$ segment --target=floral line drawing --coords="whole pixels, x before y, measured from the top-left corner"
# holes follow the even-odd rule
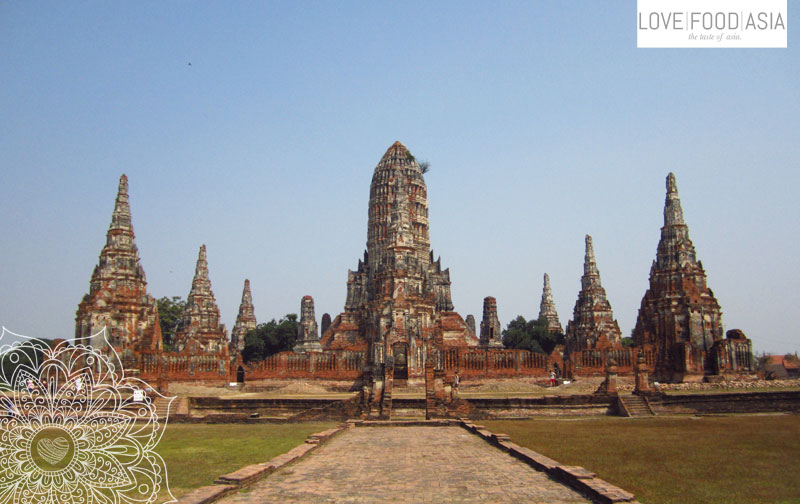
[[[4,327],[0,339],[0,458],[0,502],[32,504],[119,504],[154,503],[159,499],[176,502],[169,489],[166,465],[155,449],[163,435],[173,397],[166,397],[136,377],[126,377],[118,356],[108,341],[103,351],[84,345],[69,345],[63,340],[52,346],[40,340],[13,333]],[[8,333],[19,340],[9,344],[1,344]],[[168,413],[159,421],[156,402]]]

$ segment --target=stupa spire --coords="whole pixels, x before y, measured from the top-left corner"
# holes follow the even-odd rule
[[[679,225],[685,225],[681,204],[678,193],[675,175],[670,172],[667,177],[666,182],[666,188],[667,190],[664,211],[664,226]]]
[[[587,275],[600,275],[597,267],[595,255],[593,247],[592,237],[588,233],[585,237],[585,251],[584,274]]]
[[[450,271],[433,254],[430,246],[427,190],[422,169],[412,153],[401,142],[394,142],[386,151],[374,169],[369,191],[366,252],[355,271],[348,271],[345,309],[323,332],[321,344],[326,349],[367,350],[366,362],[370,365],[394,363],[394,379],[422,375],[429,345],[461,346],[477,345],[476,334],[454,310],[451,293]],[[304,305],[310,314],[310,299]],[[315,339],[303,336],[307,340]]]
[[[118,186],[118,191],[115,202],[115,207],[112,216],[112,221],[108,231],[119,229],[133,234],[133,230],[131,222],[131,214],[129,202],[128,187],[128,181],[127,177],[124,173],[120,178]]]
[[[120,178],[111,220],[106,237],[106,242],[101,251],[98,263],[91,276],[89,294],[85,295],[76,315],[76,342],[95,345],[100,348],[106,344],[101,338],[92,339],[104,326],[108,331],[108,339],[115,347],[133,351],[160,348],[162,341],[155,300],[147,293],[145,273],[140,263],[131,218],[127,177],[123,174]]]
[[[236,321],[233,329],[231,333],[231,339],[230,346],[231,352],[241,352],[244,348],[246,334],[257,327],[257,322],[255,318],[249,279],[245,279],[240,306]]]
[[[545,272],[543,291],[540,305],[539,320],[543,318],[547,320],[547,327],[549,332],[556,333],[563,333],[563,329],[560,323],[556,309],[550,285],[549,275]]]
[[[296,344],[294,348],[294,352],[313,352],[322,350],[319,338],[320,337],[315,316],[315,310],[313,297],[309,295],[305,295],[301,300],[300,319],[297,330],[297,335]]]
[[[194,340],[201,350],[209,353],[228,352],[227,336],[224,324],[220,324],[220,311],[216,303],[210,282],[206,254],[206,245],[201,245],[199,252],[192,284],[182,318],[181,329],[175,337],[176,341],[176,348],[181,351]]]
[[[484,298],[483,309],[483,314],[482,321],[480,325],[480,346],[488,347],[503,348],[502,337],[502,331],[497,312],[497,305],[496,298],[489,296]]]
[[[636,345],[652,344],[660,349],[655,367],[656,376],[671,378],[673,373],[710,371],[711,359],[690,359],[676,358],[677,355],[700,355],[687,353],[685,349],[688,344],[694,351],[713,352],[713,345],[723,337],[722,313],[718,302],[707,284],[707,277],[701,262],[697,258],[695,248],[689,236],[688,226],[684,221],[674,173],[669,173],[666,180],[666,197],[664,209],[664,222],[655,258],[650,271],[649,288],[643,296],[633,336]]]
[[[581,288],[573,312],[573,318],[566,326],[567,346],[572,350],[598,349],[621,346],[621,332],[615,319],[605,291],[602,286],[594,252],[591,236],[586,235],[585,240],[586,249],[584,267],[584,274],[581,279]]]

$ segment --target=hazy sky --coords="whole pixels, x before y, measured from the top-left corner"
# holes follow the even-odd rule
[[[582,274],[585,234],[592,234],[602,282],[625,337],[632,331],[659,240],[667,172],[675,172],[690,234],[722,310],[725,329],[740,328],[753,340],[756,351],[800,352],[798,328],[800,139],[800,59],[797,52],[798,9],[788,11],[788,50],[637,50],[634,1],[582,2],[0,2],[0,323],[17,333],[50,338],[74,336],[75,309],[86,291],[109,225],[119,176],[128,174],[134,230],[152,296],[188,295],[199,246],[206,243],[213,290],[229,331],[235,322],[244,277],[251,280],[256,315],[260,323],[298,310],[302,295],[314,295],[317,317],[344,309],[347,269],[354,269],[365,248],[369,183],[376,163],[396,139],[432,166],[427,175],[431,244],[451,273],[455,310],[481,318],[482,298],[495,295],[503,327],[516,315],[537,316],[544,272],[549,272],[561,323],[570,320]]]

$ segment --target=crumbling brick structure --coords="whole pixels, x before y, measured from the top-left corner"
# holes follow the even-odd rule
[[[235,355],[241,353],[245,345],[245,337],[248,331],[256,329],[257,325],[257,321],[255,316],[249,279],[245,279],[243,291],[238,314],[234,327],[231,333],[230,350],[231,355]]]
[[[102,330],[106,329],[105,337],[120,357],[129,373],[136,373],[142,368],[141,353],[147,351],[160,351],[162,347],[162,338],[156,301],[146,290],[147,282],[138,254],[130,213],[127,176],[123,174],[120,179],[110,226],[107,233],[105,245],[101,251],[98,263],[91,276],[89,293],[84,296],[76,313],[75,342],[79,344],[87,344],[99,349],[107,348]]]
[[[366,352],[366,368],[380,380],[390,361],[394,380],[424,377],[424,367],[428,346],[436,339],[445,348],[464,348],[477,345],[477,338],[454,308],[451,299],[449,270],[441,268],[441,259],[434,261],[429,238],[427,192],[422,169],[412,154],[400,142],[396,142],[386,152],[375,169],[370,189],[367,248],[355,271],[348,271],[347,294],[344,312],[337,316],[322,337],[322,348]]]
[[[421,167],[399,141],[389,148],[374,171],[370,192],[367,249],[356,271],[349,271],[344,311],[334,319],[323,317],[323,332],[319,337],[311,295],[302,299],[298,345],[295,352],[285,352],[245,365],[241,357],[245,334],[257,326],[247,279],[230,346],[210,284],[205,245],[200,248],[191,290],[172,352],[164,351],[155,299],[147,293],[144,272],[140,264],[131,223],[127,178],[122,175],[106,243],[92,276],[89,293],[81,301],[76,316],[75,342],[103,346],[95,335],[105,326],[111,346],[121,357],[126,371],[157,382],[180,381],[224,382],[276,378],[312,378],[359,381],[366,385],[364,400],[379,415],[391,414],[391,390],[413,379],[426,380],[433,397],[441,399],[441,383],[451,383],[456,373],[465,378],[512,378],[522,376],[544,377],[557,366],[567,376],[600,376],[613,367],[620,374],[639,373],[639,388],[644,390],[650,368],[658,380],[680,380],[688,376],[753,371],[752,345],[741,331],[732,331],[722,340],[721,312],[688,236],[673,175],[668,176],[664,226],[634,335],[636,347],[622,348],[619,329],[599,277],[591,237],[587,236],[584,272],[572,320],[568,323],[566,348],[559,347],[550,355],[503,348],[495,298],[485,298],[479,341],[473,316],[464,321],[451,302],[449,270],[433,259],[429,241],[426,188]],[[548,330],[561,330],[546,276],[539,316],[548,320]]]
[[[723,340],[722,313],[719,304],[707,284],[706,273],[696,255],[683,214],[674,173],[667,175],[663,225],[655,259],[650,270],[650,285],[642,300],[633,336],[635,346],[652,345],[656,350],[655,375],[659,380],[680,381],[690,375],[719,374],[729,370],[752,371],[752,349],[746,337]]]
[[[301,314],[299,323],[296,344],[294,348],[294,352],[318,352],[322,350],[319,340],[319,333],[317,323],[315,317],[314,301],[312,296],[307,295],[302,298],[300,312]]]
[[[545,272],[544,279],[543,290],[538,319],[540,320],[544,319],[547,323],[547,332],[555,334],[564,334],[564,331],[560,322],[557,312],[550,284],[549,275]]]
[[[227,332],[224,325],[220,323],[220,311],[216,303],[209,276],[205,245],[201,245],[199,252],[194,276],[180,324],[180,328],[176,334],[173,344],[176,351],[181,352],[188,348],[192,349],[190,353],[195,355],[199,352],[205,354],[229,354]]]
[[[497,303],[496,298],[489,296],[484,299],[479,344],[481,347],[496,348],[503,349],[502,334],[502,328],[498,317],[497,308]]]
[[[569,353],[587,350],[603,350],[609,348],[617,349],[622,347],[621,342],[621,333],[618,323],[613,317],[613,313],[604,288],[601,283],[599,271],[597,267],[591,236],[586,235],[585,240],[586,249],[584,267],[584,273],[581,279],[581,286],[573,313],[573,318],[567,323],[566,338],[566,348]]]

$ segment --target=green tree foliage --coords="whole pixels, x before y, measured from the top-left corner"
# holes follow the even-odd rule
[[[526,321],[524,317],[520,316],[510,322],[502,335],[505,348],[522,349],[529,350],[534,352],[550,354],[556,345],[565,343],[563,334],[552,334],[547,331],[547,323],[545,319],[534,320]]]
[[[294,314],[288,314],[277,322],[274,318],[270,322],[259,324],[255,329],[248,332],[245,337],[245,346],[242,352],[242,357],[245,362],[261,360],[271,355],[292,349],[296,342],[298,326],[298,316]]]
[[[5,353],[0,360],[0,370],[7,379],[10,380],[19,366],[24,365],[31,367],[35,367],[37,363],[41,363],[43,359],[43,352],[40,348],[53,348],[53,340],[39,338],[29,342],[34,346],[23,346],[17,351],[11,350]],[[12,359],[11,355],[15,353],[18,354]]]
[[[634,342],[633,337],[623,337],[621,340],[623,347],[630,347],[634,346]]]
[[[163,297],[157,300],[157,304],[159,315],[161,331],[164,344],[167,349],[171,347],[175,335],[180,328],[180,324],[182,316],[186,303],[180,296],[174,296],[171,298]]]

